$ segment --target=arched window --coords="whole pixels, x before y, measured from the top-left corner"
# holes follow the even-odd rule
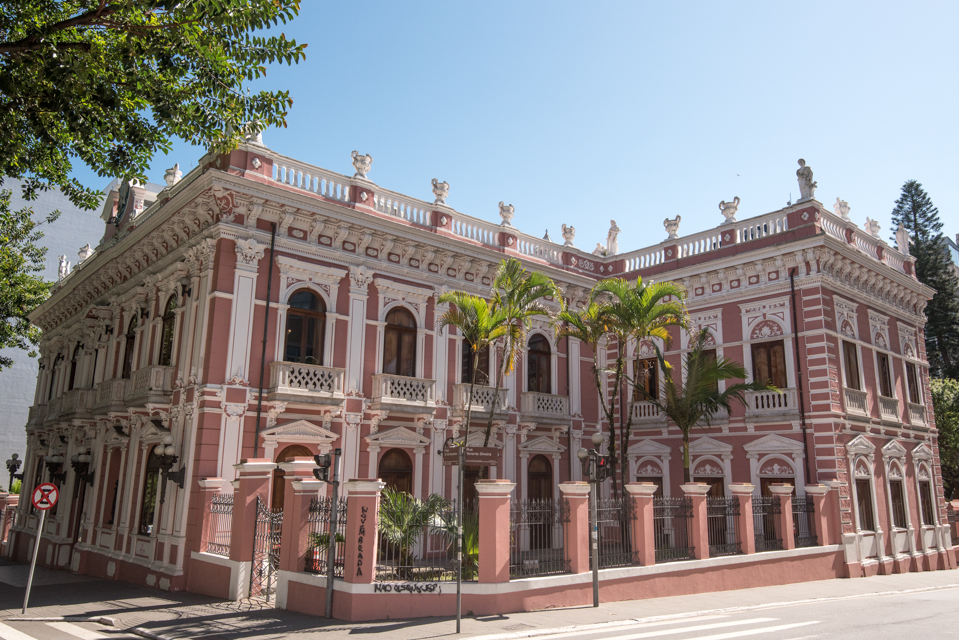
[[[172,294],[168,300],[162,317],[161,340],[158,365],[163,366],[171,366],[172,362],[172,357],[176,314],[174,312],[177,307],[177,299],[176,294]]]
[[[141,505],[138,524],[138,535],[151,535],[153,531],[153,525],[155,517],[157,492],[159,483],[159,477],[160,471],[159,458],[152,449],[147,460],[142,487]]]
[[[129,379],[132,371],[136,338],[137,317],[134,315],[129,324],[126,334],[126,338],[124,356],[124,361],[121,378]]]
[[[324,342],[326,318],[325,314],[326,310],[324,301],[310,290],[302,290],[294,293],[289,300],[290,307],[287,313],[284,360],[288,362],[322,365],[324,356]]]
[[[394,448],[386,452],[380,460],[378,467],[378,477],[385,483],[386,487],[398,491],[412,493],[412,480],[413,466],[409,455],[401,449]]]
[[[485,386],[489,386],[490,382],[489,371],[489,360],[490,350],[488,345],[479,351],[478,363],[476,369],[476,377],[475,384]],[[473,373],[473,366],[475,353],[471,344],[464,340],[462,358],[461,369],[462,383],[468,384],[472,381]]]
[[[551,393],[551,352],[548,340],[542,334],[536,334],[529,340],[528,347],[527,392]]]
[[[411,377],[415,377],[416,361],[416,322],[411,313],[404,308],[396,308],[387,313],[383,360],[383,373]]]
[[[68,383],[68,391],[74,389],[75,382],[75,378],[83,345],[79,343],[74,350],[70,366],[70,371]]]

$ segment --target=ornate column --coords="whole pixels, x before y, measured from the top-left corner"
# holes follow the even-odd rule
[[[251,350],[254,340],[252,335],[256,301],[256,288],[259,261],[263,258],[266,247],[251,237],[247,239],[238,239],[235,244],[236,262],[234,274],[232,309],[226,367],[226,379],[237,378],[249,380],[249,369]]]
[[[507,422],[503,426],[504,436],[503,461],[503,470],[502,475],[504,479],[508,479],[514,482],[517,482],[516,465],[516,457],[517,453],[516,444],[517,425]]]
[[[373,279],[373,271],[365,266],[355,266],[350,268],[349,316],[348,327],[345,391],[362,393],[364,374],[363,367],[368,296],[368,288]]]
[[[439,495],[444,496],[445,472],[441,455],[430,455],[430,481],[429,486],[430,492]],[[447,420],[434,418],[431,425],[431,452],[442,450],[446,438]]]

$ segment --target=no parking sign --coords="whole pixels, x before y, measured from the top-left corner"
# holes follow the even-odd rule
[[[59,492],[58,488],[53,483],[44,483],[37,486],[32,495],[32,503],[35,508],[44,511],[50,509],[58,502]]]

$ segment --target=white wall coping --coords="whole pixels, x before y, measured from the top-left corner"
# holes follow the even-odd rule
[[[477,481],[474,486],[480,497],[487,497],[508,496],[516,486],[516,483],[504,481]]]
[[[560,483],[559,487],[563,494],[573,496],[586,496],[589,494],[591,487],[588,482],[567,482],[565,483]]]

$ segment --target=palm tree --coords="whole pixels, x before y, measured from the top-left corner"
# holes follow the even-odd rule
[[[432,527],[439,512],[450,503],[437,494],[432,494],[425,500],[416,499],[409,493],[387,487],[382,491],[379,514],[379,531],[382,537],[381,541],[393,547],[397,553],[395,571],[397,579],[408,580],[413,577],[415,560],[414,549],[417,543],[428,527]]]
[[[480,354],[483,349],[489,347],[492,342],[505,335],[508,329],[505,315],[502,310],[494,309],[486,299],[460,291],[451,291],[440,296],[439,302],[453,305],[439,320],[439,331],[450,325],[458,328],[471,351],[473,360],[469,392],[466,407],[464,444],[468,437],[474,393]],[[497,392],[492,405],[496,405]]]
[[[604,295],[609,296],[609,303],[603,306],[601,316],[608,329],[608,334],[615,339],[617,354],[615,363],[613,392],[610,402],[611,414],[617,397],[621,397],[624,382],[627,378],[626,359],[630,342],[638,343],[645,338],[657,338],[668,345],[670,341],[669,326],[686,326],[685,288],[672,282],[654,283],[644,283],[641,276],[633,287],[623,278],[610,278],[597,283],[591,294],[591,300]],[[620,407],[620,450],[624,456],[628,445],[632,427],[632,414],[624,400]],[[609,451],[613,465],[620,465],[620,483],[626,485],[626,468],[620,462],[615,453],[611,420]],[[637,379],[634,384],[644,382]]]
[[[672,375],[664,375],[664,393],[662,399],[652,397],[641,384],[637,390],[681,429],[683,437],[684,482],[690,482],[689,436],[693,426],[703,423],[707,426],[716,412],[722,408],[729,412],[734,401],[746,405],[745,391],[779,391],[764,382],[739,382],[728,385],[724,391],[717,390],[719,381],[735,379],[745,380],[748,374],[746,369],[739,362],[723,357],[714,358],[705,353],[709,335],[708,330],[701,330],[695,337],[695,341],[690,351],[684,356],[683,371],[684,382],[678,385]],[[657,359],[662,370],[667,373],[671,368],[657,346]]]
[[[494,278],[492,288],[492,306],[498,312],[503,313],[507,331],[502,337],[502,360],[497,366],[494,397],[498,396],[504,377],[512,372],[523,348],[534,317],[546,318],[551,324],[554,320],[554,313],[543,301],[548,297],[558,300],[562,310],[563,302],[560,290],[548,276],[538,272],[527,272],[518,259],[511,258],[501,263]],[[491,406],[483,446],[488,446],[492,430],[495,406]]]

